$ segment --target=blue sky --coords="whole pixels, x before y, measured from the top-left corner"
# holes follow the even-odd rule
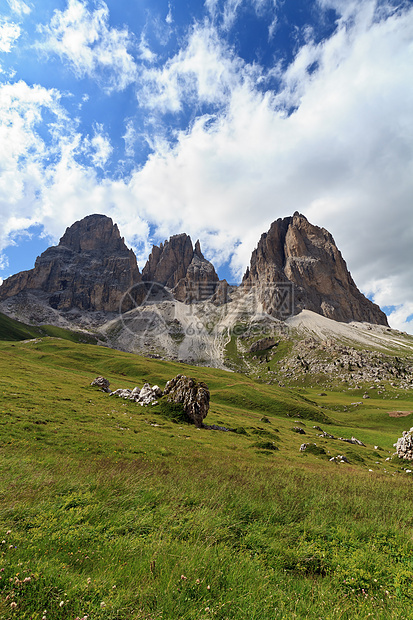
[[[114,218],[142,268],[152,245],[182,231],[200,239],[205,254],[230,281],[239,281],[260,236],[274,220],[300,210],[314,223],[331,231],[360,289],[387,310],[392,326],[413,332],[413,7],[412,1],[374,0],[132,0],[127,2],[80,0],[0,0],[0,279],[33,266],[36,256],[59,239],[68,225],[90,213],[104,213]]]

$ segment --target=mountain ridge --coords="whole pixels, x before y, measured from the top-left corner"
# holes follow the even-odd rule
[[[16,274],[5,280],[0,287],[0,301],[30,291],[41,291],[50,295],[48,302],[51,308],[64,312],[75,308],[88,311],[117,312],[122,297],[132,287],[141,282],[155,282],[170,289],[174,298],[185,303],[213,298],[216,303],[226,303],[228,286],[225,280],[220,281],[213,265],[202,255],[199,239],[193,247],[191,239],[186,233],[175,235],[158,246],[154,245],[141,274],[133,251],[127,247],[116,225],[105,215],[94,214],[86,217],[67,228],[58,245],[49,248],[38,257],[33,269]],[[342,322],[362,321],[388,326],[386,315],[359,291],[331,234],[326,229],[311,225],[304,216],[296,212],[292,217],[280,218],[272,223],[268,233],[263,233],[253,253],[239,290],[247,292],[254,289],[263,310],[271,315],[278,316],[274,301],[281,286],[290,283],[295,290],[290,314],[296,314],[305,308]]]

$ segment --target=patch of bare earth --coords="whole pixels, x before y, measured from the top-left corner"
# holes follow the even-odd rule
[[[390,415],[388,416],[397,418],[400,417],[405,417],[411,414],[413,412],[411,411],[392,411],[387,413]]]

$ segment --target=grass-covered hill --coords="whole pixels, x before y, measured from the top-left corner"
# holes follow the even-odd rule
[[[392,457],[394,441],[412,424],[413,394],[388,387],[382,396],[375,393],[358,405],[367,386],[351,392],[325,391],[304,387],[292,390],[255,381],[240,374],[155,360],[43,334],[24,334],[0,343],[0,620],[73,620],[87,616],[89,620],[208,620],[212,618],[245,620],[363,618],[394,619],[410,618],[413,593],[413,507],[412,480],[408,465]],[[171,420],[156,407],[146,408],[104,393],[89,385],[96,376],[103,375],[111,381],[111,388],[141,386],[145,381],[162,386],[179,372],[206,382],[211,389],[211,407],[205,423],[232,428],[236,433],[202,429]],[[366,446],[349,444],[338,439],[355,437]],[[328,459],[343,454],[350,463],[338,463]],[[304,452],[298,451],[303,442],[317,445]],[[318,426],[334,438],[321,438]],[[393,410],[406,413],[404,417],[389,416]]]
[[[94,344],[98,341],[95,335],[79,331],[74,331],[51,325],[44,325],[40,326],[28,325],[19,321],[15,320],[0,312],[0,341],[18,341],[46,336],[60,338],[74,342]]]

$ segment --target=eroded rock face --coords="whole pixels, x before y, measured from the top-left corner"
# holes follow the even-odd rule
[[[128,249],[120,235],[117,225],[110,218],[103,215],[90,215],[75,223],[67,229],[57,246],[51,247],[38,257],[32,270],[21,272],[5,280],[0,289],[0,301],[18,294],[23,291],[37,290],[50,294],[49,301],[50,306],[60,311],[65,311],[75,308],[83,310],[113,312],[118,311],[121,298],[128,289],[142,279],[132,250]]]
[[[182,404],[185,412],[194,424],[200,429],[203,421],[207,415],[209,409],[210,393],[206,384],[202,382],[197,382],[195,379],[179,374],[176,377],[167,382],[164,391],[164,396],[167,396],[168,401]]]
[[[168,240],[158,246],[154,245],[151,253],[142,271],[142,280],[147,281],[156,282],[172,289],[176,286],[180,279],[184,278],[193,257],[193,248],[191,239],[187,234],[183,233],[182,234],[174,235]]]
[[[387,318],[383,312],[360,292],[354,282],[344,260],[331,235],[327,230],[313,225],[302,215],[296,212],[293,216],[276,220],[271,226],[268,232],[262,235],[257,247],[252,254],[250,265],[243,278],[243,285],[247,290],[256,287],[265,311],[277,316],[277,297],[274,301],[274,290],[277,284],[294,283],[293,313],[296,314],[305,308],[334,320],[345,322],[356,321],[387,325]]]
[[[219,279],[213,266],[202,254],[199,241],[197,241],[194,248],[190,237],[185,234],[173,235],[169,240],[159,246],[154,246],[147,262],[142,272],[143,281],[150,281],[159,283],[171,289],[174,296],[177,300],[187,303],[204,300],[212,297],[217,291]]]

